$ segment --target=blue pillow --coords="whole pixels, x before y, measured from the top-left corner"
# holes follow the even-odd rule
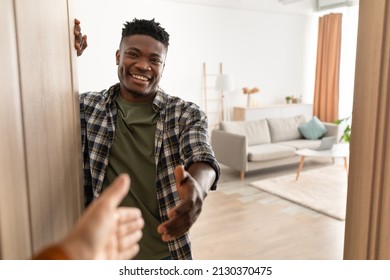
[[[304,138],[313,140],[321,138],[328,131],[325,125],[315,116],[313,116],[313,117],[309,122],[299,125],[298,128],[300,132],[303,136]]]

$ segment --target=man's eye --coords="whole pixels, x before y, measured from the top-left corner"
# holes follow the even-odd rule
[[[150,60],[153,64],[160,64],[163,62],[159,59],[155,58]]]
[[[136,58],[139,56],[135,53],[131,52],[128,52],[124,54],[127,56],[132,58]]]

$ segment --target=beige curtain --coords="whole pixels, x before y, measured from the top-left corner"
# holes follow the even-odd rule
[[[341,36],[342,14],[330,14],[319,18],[318,40],[315,85],[313,108],[313,115],[317,116],[319,119],[325,122],[332,122],[338,119],[339,86],[340,51],[341,47]]]

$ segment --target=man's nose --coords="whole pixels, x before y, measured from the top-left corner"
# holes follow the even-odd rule
[[[151,66],[149,65],[148,61],[144,59],[141,59],[137,62],[136,67],[138,68],[145,71],[149,71],[151,70]]]

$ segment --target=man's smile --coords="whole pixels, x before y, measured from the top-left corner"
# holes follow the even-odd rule
[[[146,82],[150,80],[150,78],[146,76],[139,74],[131,74],[130,72],[130,76],[134,78],[135,79]]]

